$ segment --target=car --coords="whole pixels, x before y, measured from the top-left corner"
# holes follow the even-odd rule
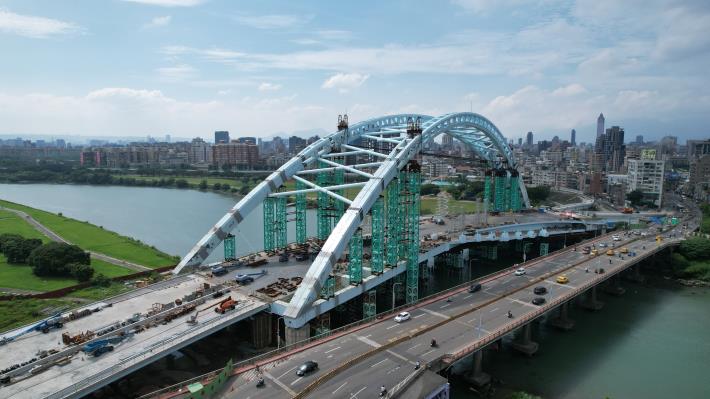
[[[469,293],[473,293],[481,290],[482,287],[481,284],[474,284],[470,286],[468,291]]]
[[[295,260],[299,262],[308,260],[309,258],[309,257],[308,253],[299,253],[295,255]]]
[[[608,246],[608,244],[604,243],[600,243],[598,244],[599,248],[604,248]]]
[[[557,283],[561,284],[565,284],[569,282],[569,281],[568,277],[564,274],[557,276],[556,281]]]
[[[598,255],[598,253],[599,253],[597,249],[596,248],[594,249],[590,252],[590,256],[593,257]]]
[[[217,276],[219,276],[224,275],[228,273],[228,270],[225,268],[221,266],[215,266],[211,268],[212,275]]]
[[[598,268],[600,269],[596,269],[595,272],[595,273],[600,274],[601,274],[605,273],[605,269],[603,268]]]
[[[582,253],[585,254],[590,254],[591,250],[591,247],[587,246],[586,246],[582,249]]]
[[[526,274],[526,272],[525,268],[521,267],[520,267],[513,273],[517,276],[521,276]]]
[[[401,312],[395,316],[394,319],[395,322],[400,323],[409,320],[411,317],[410,313],[408,312]]]
[[[318,363],[313,361],[307,361],[301,365],[297,370],[297,375],[302,377],[303,376],[318,369]]]
[[[543,286],[538,286],[534,288],[534,294],[539,295],[543,295],[547,293],[547,288]]]
[[[607,249],[606,255],[610,256],[614,256],[615,254],[614,250],[613,249],[609,249],[608,251]]]
[[[627,247],[624,247],[620,249],[620,253],[625,254],[627,254],[629,251]]]
[[[621,239],[622,238],[618,235],[612,235],[612,240],[615,241],[620,241]]]
[[[236,282],[243,285],[247,285],[254,281],[254,278],[251,276],[243,274],[237,274],[235,277],[235,282]]]
[[[282,263],[290,261],[289,260],[289,255],[286,253],[281,253],[279,256],[279,262],[283,262]]]
[[[641,232],[641,236],[643,237],[647,237],[649,234],[650,233],[643,231],[645,232]]]
[[[536,305],[542,305],[546,302],[545,298],[541,297],[535,297],[532,301],[533,304]]]

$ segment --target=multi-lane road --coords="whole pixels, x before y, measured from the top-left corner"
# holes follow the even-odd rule
[[[378,321],[274,361],[259,365],[266,383],[264,387],[256,387],[257,370],[246,372],[233,379],[226,388],[224,397],[257,398],[286,398],[294,396],[325,375],[330,375],[308,393],[308,397],[334,397],[365,398],[377,396],[382,385],[388,389],[414,372],[414,365],[418,360],[423,366],[445,354],[468,353],[476,349],[476,343],[484,343],[518,328],[521,322],[536,317],[583,292],[653,252],[661,245],[655,242],[656,231],[649,230],[647,237],[621,235],[621,241],[612,241],[610,234],[589,242],[613,244],[617,250],[625,246],[630,252],[636,252],[636,257],[609,256],[603,253],[596,257],[591,257],[572,247],[526,263],[526,274],[518,277],[508,270],[481,281],[482,289],[474,294],[463,288],[409,309],[412,319],[398,324],[391,318]],[[308,359],[319,363],[319,370],[305,376],[297,376],[296,369]],[[532,305],[533,287],[546,286],[546,304],[542,306]],[[564,273],[570,280],[565,284],[558,284],[555,277]],[[367,352],[372,355],[355,362],[350,360]],[[593,270],[603,266],[607,273],[595,274]],[[438,347],[430,347],[430,341],[434,338],[438,342]],[[508,311],[512,311],[513,319],[507,316]]]

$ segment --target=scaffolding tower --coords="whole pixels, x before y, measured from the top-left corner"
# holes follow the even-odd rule
[[[274,211],[276,199],[271,197],[266,197],[263,202],[263,218],[264,246],[264,250],[271,251],[275,249],[274,234],[275,236],[275,228]]]
[[[419,225],[420,203],[420,174],[418,169],[411,169],[406,175],[407,188],[409,201],[407,211],[408,249],[406,258],[407,262],[407,287],[406,294],[408,303],[416,302],[419,298],[418,292],[419,278]]]
[[[376,290],[371,290],[363,293],[363,319],[374,317],[377,313],[376,308],[377,298],[377,294]]]
[[[371,212],[372,239],[371,244],[371,252],[372,250],[370,265],[371,273],[377,275],[383,273],[384,268],[384,264],[385,225],[384,201],[381,195],[375,202],[372,207]]]
[[[348,262],[349,282],[352,285],[359,285],[362,281],[362,254],[363,248],[362,233],[360,227],[352,237],[350,241]]]
[[[519,187],[519,182],[518,175],[517,171],[514,171],[511,176],[510,187],[510,207],[513,212],[517,212],[521,210],[521,199]]]
[[[307,202],[306,193],[297,193],[296,196],[296,242],[300,244],[305,244],[307,239],[306,214]],[[305,184],[300,181],[296,181],[296,190],[302,190],[306,188]]]
[[[237,258],[235,254],[236,250],[235,245],[235,236],[231,233],[226,236],[223,244],[224,250],[224,260],[233,260]]]
[[[484,209],[483,208],[484,214],[484,223],[488,224],[488,215],[489,207],[491,196],[491,180],[490,171],[486,171],[484,181],[484,201],[483,205]]]
[[[387,187],[386,197],[387,205],[386,247],[386,262],[389,267],[393,268],[397,265],[399,258],[399,251],[398,253],[401,222],[399,203],[399,179],[396,178],[391,181]]]
[[[335,278],[331,273],[326,279],[321,290],[321,295],[320,293],[321,298],[326,299],[326,300],[335,296]]]
[[[276,222],[276,240],[275,244],[277,249],[286,248],[288,243],[287,238],[287,198],[282,196],[276,198],[276,208],[275,212]]]
[[[506,176],[505,172],[497,171],[495,178],[495,186],[494,203],[494,207],[495,211],[500,212],[504,211],[505,204]]]

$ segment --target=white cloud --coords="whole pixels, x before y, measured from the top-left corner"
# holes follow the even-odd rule
[[[196,76],[196,69],[189,65],[186,64],[176,65],[177,66],[159,68],[156,70],[161,78],[166,81],[169,81],[173,82],[178,81],[182,81]]]
[[[552,91],[551,95],[559,97],[569,97],[588,92],[586,88],[580,84],[576,83],[572,84],[558,88]]]
[[[47,38],[53,36],[70,34],[80,31],[79,27],[72,23],[62,21],[43,17],[24,15],[14,13],[6,9],[0,8],[0,32],[8,33],[33,38]]]
[[[121,0],[127,2],[138,3],[148,5],[158,6],[165,7],[191,7],[200,5],[206,2],[206,0]]]
[[[258,29],[282,29],[295,27],[304,25],[312,19],[312,16],[289,15],[281,14],[273,14],[271,15],[242,15],[234,17],[234,20],[243,25]]]
[[[357,73],[338,73],[326,79],[322,85],[322,88],[331,89],[337,89],[341,92],[346,92],[350,90],[361,86],[370,76]]]
[[[275,91],[280,90],[282,86],[280,84],[276,84],[267,82],[263,82],[258,86],[258,90],[261,91]]]
[[[144,28],[154,28],[163,27],[169,25],[171,21],[171,16],[162,16],[160,17],[156,17],[152,19],[150,23],[144,25]]]

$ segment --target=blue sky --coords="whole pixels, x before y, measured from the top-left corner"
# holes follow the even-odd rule
[[[390,113],[415,112],[433,115],[472,110],[490,118],[508,137],[517,138],[532,129],[538,138],[565,137],[575,127],[579,141],[591,140],[598,112],[604,112],[608,123],[624,126],[630,139],[638,133],[653,139],[670,134],[685,138],[710,137],[710,80],[706,71],[710,55],[710,2],[670,0],[539,0],[367,1],[345,2],[313,1],[144,0],[0,0],[0,134],[77,134],[81,135],[211,137],[213,131],[227,129],[234,135],[272,136],[276,133],[325,129],[332,131],[338,114],[347,111],[352,122]]]

